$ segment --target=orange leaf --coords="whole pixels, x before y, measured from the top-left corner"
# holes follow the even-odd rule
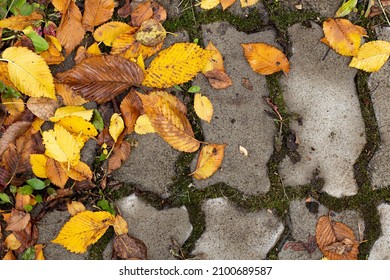
[[[204,74],[209,71],[214,70],[216,70],[225,71],[223,58],[221,53],[220,52],[214,45],[211,41],[208,44],[205,49],[208,50],[210,50],[214,52],[212,56],[209,59],[206,65],[203,67],[202,71]]]
[[[116,234],[117,235],[127,234],[128,232],[128,225],[126,221],[124,220],[122,216],[118,215],[115,217],[115,221],[113,226]]]
[[[30,221],[30,214],[14,209],[12,209],[11,215],[9,219],[9,221],[7,221],[8,227],[7,225],[6,230],[16,232],[24,230],[26,228]]]
[[[198,180],[205,179],[213,175],[219,168],[221,166],[224,155],[224,150],[227,144],[209,144],[202,147],[197,161],[196,170],[191,174],[194,178]]]
[[[34,26],[36,22],[40,21],[43,17],[42,15],[36,12],[31,13],[33,14],[27,16],[19,15],[13,16],[0,20],[0,28],[7,28],[12,30],[21,31],[25,29],[26,27],[30,26]]]
[[[109,158],[108,165],[108,174],[109,174],[114,170],[118,169],[122,164],[125,160],[127,160],[130,155],[131,150],[131,146],[129,142],[125,141],[121,143],[113,149],[113,155]]]
[[[8,87],[10,87],[16,90],[17,92],[17,90],[14,86],[10,78],[8,70],[8,63],[3,61],[0,61],[0,81],[1,81]]]
[[[65,105],[70,106],[79,106],[89,102],[79,95],[76,94],[71,88],[71,87],[65,84],[55,83],[55,85],[56,93],[61,96],[63,101]]]
[[[34,246],[35,254],[35,260],[45,260],[43,253],[43,246],[42,244],[38,244]]]
[[[114,10],[115,4],[114,0],[85,0],[85,8],[83,16],[82,23],[86,30],[92,32],[95,26],[97,26],[107,21],[112,17]]]
[[[232,5],[237,1],[235,0],[220,0],[220,3],[223,9],[224,10]]]
[[[30,205],[31,199],[30,195],[23,195],[19,193],[17,193],[15,197],[15,207],[17,210],[24,211],[24,207],[27,205]]]
[[[142,105],[141,101],[133,89],[124,97],[120,105],[120,109],[126,128],[126,133],[129,134],[133,132],[134,130],[134,126],[138,117],[140,116],[140,111],[142,107]]]
[[[241,44],[244,50],[244,55],[253,70],[258,73],[264,75],[269,75],[279,71],[283,71],[286,75],[289,72],[290,68],[289,62],[286,56],[278,49],[270,45],[263,43],[255,43],[251,44]]]
[[[215,69],[216,70],[212,70],[205,73],[205,78],[206,76],[211,86],[215,89],[224,89],[232,85],[233,83],[230,77],[223,71]]]
[[[131,25],[134,26],[138,27],[139,26],[145,21],[149,19],[153,16],[153,12],[150,1],[148,1],[138,5],[131,13]]]
[[[72,3],[72,0],[51,0],[52,3],[55,8],[62,13],[64,13],[68,7],[71,1]]]
[[[85,163],[80,161],[77,165],[69,167],[69,171],[67,168],[67,164],[62,164],[62,167],[65,172],[66,172],[67,176],[76,181],[92,180],[93,174],[89,166]]]
[[[80,202],[76,201],[72,201],[72,202],[67,203],[67,209],[69,213],[73,216],[81,212],[86,211],[86,209],[84,205]]]
[[[51,182],[55,185],[63,189],[68,179],[68,174],[67,176],[66,172],[62,167],[61,163],[53,159],[48,157],[47,159],[46,168],[46,173]]]

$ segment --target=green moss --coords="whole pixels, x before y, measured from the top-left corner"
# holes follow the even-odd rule
[[[114,231],[112,227],[109,227],[108,229],[102,237],[96,243],[92,245],[89,251],[88,259],[91,260],[102,260],[103,258],[103,253],[107,246],[114,236]]]

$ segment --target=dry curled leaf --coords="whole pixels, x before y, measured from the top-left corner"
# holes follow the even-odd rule
[[[142,45],[150,47],[154,47],[162,43],[164,40],[166,36],[166,32],[164,28],[161,23],[154,19],[150,19],[148,20],[143,22],[138,30],[135,34],[135,39],[141,43]]]
[[[120,259],[127,260],[132,259],[143,260],[147,259],[147,248],[145,244],[140,240],[136,238],[131,237],[127,234],[123,234],[118,236],[118,235],[114,237],[113,251],[113,255],[115,259]]]
[[[123,141],[113,149],[112,155],[109,159],[108,164],[108,172],[109,174],[114,170],[118,169],[122,164],[123,162],[129,158],[131,150],[131,146],[129,142],[125,141]]]
[[[230,77],[223,71],[215,69],[216,70],[212,70],[205,73],[205,75],[209,82],[211,86],[215,89],[224,89],[232,85],[233,83]]]
[[[126,128],[126,133],[129,134],[133,132],[134,131],[134,127],[137,120],[140,115],[140,111],[142,107],[142,105],[141,101],[135,91],[136,90],[131,90],[124,98],[121,103],[120,105],[120,109]]]
[[[21,135],[25,133],[31,126],[32,122],[21,121],[20,122],[16,122],[11,125],[3,134],[0,140],[0,154],[1,156],[8,147],[8,144],[12,142]]]
[[[27,102],[27,108],[36,116],[41,119],[45,121],[49,120],[50,117],[54,116],[54,114],[56,110],[60,105],[57,100],[42,97],[40,98],[35,98],[31,97]]]
[[[11,215],[9,219],[9,221],[7,221],[8,226],[7,224],[6,230],[15,232],[24,230],[30,222],[31,217],[29,213],[25,213],[24,211],[20,211],[15,209],[12,209]]]
[[[209,144],[202,147],[198,158],[196,167],[195,171],[191,174],[195,179],[200,180],[208,178],[214,174],[218,170],[222,163],[224,155],[224,150],[227,144]]]

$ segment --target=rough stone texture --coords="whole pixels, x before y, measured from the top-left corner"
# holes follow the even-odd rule
[[[371,250],[369,258],[371,260],[389,260],[390,258],[390,205],[386,204],[383,204],[379,205],[378,210],[380,215],[380,219],[382,232],[381,236],[374,244]]]
[[[340,0],[330,0],[326,1],[310,0],[280,0],[280,1],[285,8],[289,8],[289,9],[297,11],[296,5],[297,5],[301,4],[303,10],[311,10],[316,12],[321,13],[322,16],[329,17],[333,17],[340,6]]]
[[[390,64],[386,63],[379,72],[371,74],[369,81],[369,87],[371,91],[371,95],[377,121],[381,140],[380,148],[371,161],[369,166],[372,172],[372,183],[377,188],[385,187],[390,185],[390,166],[388,163],[390,156],[390,112],[389,108],[390,104],[389,96],[390,90],[390,78],[389,74],[390,70]],[[390,41],[390,27],[385,28],[377,28],[376,30],[379,40],[383,40]]]
[[[70,219],[70,214],[66,211],[58,211],[56,210],[46,214],[43,218],[38,224],[39,236],[37,244],[43,244],[45,245],[43,250],[45,259],[54,260],[80,260],[88,258],[88,252],[83,254],[78,254],[72,253],[66,249],[62,246],[51,242],[54,238],[55,239],[65,223]]]
[[[249,13],[253,12],[253,9],[257,9],[258,11],[259,16],[265,25],[266,24],[267,24],[269,19],[268,17],[268,13],[262,2],[262,1],[257,2],[256,4],[249,7],[242,8],[241,6],[241,2],[239,0],[235,0],[237,1],[231,6],[226,9],[228,11],[234,14],[245,17],[248,17]]]
[[[290,202],[290,222],[288,225],[291,232],[292,240],[286,241],[289,242],[293,241],[297,242],[301,241],[307,244],[309,236],[315,237],[317,220],[323,215],[328,215],[329,211],[327,208],[320,204],[317,213],[311,213],[306,206],[305,200],[297,200]],[[354,230],[355,236],[359,239],[359,226],[362,233],[364,232],[364,221],[356,211],[344,211],[340,213],[332,212],[332,220],[344,223]],[[284,243],[279,254],[278,253],[279,259],[302,260],[314,260],[322,258],[323,255],[318,248],[311,254],[306,251],[295,251],[290,248],[285,248],[287,243]]]
[[[291,128],[295,131],[300,144],[297,150],[301,156],[301,161],[295,164],[287,157],[283,162],[280,170],[285,185],[296,185],[308,183],[314,171],[319,170],[320,174],[325,180],[324,190],[331,195],[337,197],[356,194],[357,188],[353,172],[353,165],[358,157],[365,143],[365,129],[356,93],[354,81],[356,70],[348,67],[350,58],[343,57],[330,50],[324,59],[328,47],[318,42],[323,35],[321,27],[313,23],[310,29],[297,24],[289,28],[289,34],[292,42],[293,54],[290,59],[291,70],[287,77],[282,77],[281,82],[285,91],[284,96],[289,112],[299,114],[302,118],[304,124],[299,126],[298,122],[292,122]]]
[[[226,89],[220,90],[213,90],[203,75],[198,75],[193,84],[201,86],[201,93],[210,98],[214,108],[214,114],[210,124],[205,122],[202,125],[205,137],[205,141],[213,143],[227,143],[221,169],[208,179],[194,182],[197,187],[205,187],[216,182],[224,182],[248,194],[255,194],[267,192],[270,184],[267,174],[266,164],[273,151],[273,140],[276,130],[273,120],[263,111],[267,108],[262,98],[268,94],[265,85],[265,78],[252,70],[244,57],[240,43],[261,42],[271,43],[274,39],[274,33],[270,31],[261,32],[249,35],[237,31],[226,23],[213,23],[202,27],[205,45],[211,40],[224,56],[225,67],[227,74],[233,79],[233,85]],[[244,77],[249,78],[254,90],[248,90],[241,84]],[[246,148],[249,154],[248,158],[239,152],[240,145]]]
[[[197,242],[193,254],[205,254],[209,260],[239,259],[264,259],[268,251],[272,248],[282,232],[284,227],[273,214],[265,210],[254,212],[244,212],[223,198],[209,199],[204,203],[203,208],[206,218],[206,228],[203,234]]]
[[[192,232],[192,226],[189,221],[187,211],[185,207],[179,208],[173,208],[161,211],[159,211],[152,207],[146,204],[134,195],[132,195],[116,202],[117,205],[123,217],[127,222],[129,226],[129,234],[143,241],[148,249],[148,259],[174,259],[169,251],[172,237],[178,244],[182,245]]]

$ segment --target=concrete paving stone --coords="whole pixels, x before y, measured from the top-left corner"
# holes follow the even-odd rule
[[[328,47],[318,41],[323,37],[322,27],[312,22],[312,28],[307,28],[298,23],[288,29],[294,55],[290,58],[291,70],[287,77],[282,77],[281,81],[284,92],[284,96],[289,112],[299,114],[302,118],[302,126],[296,121],[291,122],[291,127],[295,132],[300,143],[297,150],[301,156],[301,160],[294,164],[287,156],[280,166],[280,172],[285,185],[299,185],[309,183],[313,173],[317,170],[320,172],[319,176],[325,179],[324,191],[333,196],[338,197],[357,194],[357,187],[354,177],[353,166],[365,144],[365,129],[356,92],[354,81],[356,69],[348,67],[350,59],[337,54],[331,50],[327,55]]]
[[[381,69],[380,71],[371,74],[368,84],[371,91],[371,95],[374,109],[379,129],[381,142],[379,149],[372,159],[369,166],[372,176],[372,183],[375,188],[380,188],[390,186],[390,166],[388,163],[390,156],[390,101],[389,97],[390,89],[390,78],[389,74],[390,70],[390,64],[386,63]],[[379,40],[390,41],[390,27],[382,27],[375,30]]]
[[[248,17],[249,13],[253,13],[253,9],[257,9],[259,15],[264,24],[267,24],[269,20],[268,13],[262,1],[257,2],[256,4],[249,7],[242,8],[241,6],[241,2],[240,0],[236,0],[236,2],[231,6],[226,9],[226,11],[228,11],[236,15],[244,17]],[[221,8],[222,10],[222,6],[217,6]]]
[[[192,226],[189,221],[188,213],[185,207],[168,209],[159,211],[142,201],[134,195],[130,196],[116,201],[116,204],[120,210],[122,216],[128,224],[130,235],[143,241],[147,247],[148,251],[148,259],[156,260],[159,259],[174,259],[170,252],[171,238],[177,241],[181,246],[190,235],[192,230]]]
[[[206,227],[204,233],[198,240],[192,253],[195,255],[204,253],[208,260],[243,259],[264,259],[269,250],[273,247],[283,231],[284,228],[281,222],[271,213],[266,210],[254,212],[246,212],[239,209],[229,201],[223,198],[218,198],[205,201],[202,207],[205,213],[206,221]]]
[[[310,0],[280,0],[281,4],[286,8],[297,11],[298,10],[296,5],[302,5],[302,9],[305,10],[311,10],[319,13],[323,16],[328,17],[333,17],[340,6],[340,0],[330,0],[326,1]]]
[[[54,211],[47,213],[38,224],[39,236],[37,244],[43,244],[45,245],[43,250],[45,259],[52,260],[80,260],[87,259],[89,253],[79,254],[72,253],[63,247],[63,246],[50,242],[55,239],[65,223],[71,218],[70,214],[66,211],[60,211],[54,210]]]
[[[288,240],[284,245],[278,255],[279,259],[290,260],[316,260],[321,259],[323,255],[316,245],[315,236],[317,220],[323,215],[328,215],[329,211],[326,207],[320,204],[317,213],[311,213],[306,206],[305,200],[295,200],[290,203],[290,221],[289,228],[290,226],[292,240]],[[344,211],[340,213],[332,212],[332,220],[344,223],[350,227],[354,232],[356,237],[359,238],[359,225],[361,232],[364,232],[364,221],[356,211]],[[310,253],[307,251],[294,251],[291,247],[287,248],[285,247],[288,242],[303,242],[307,244],[309,243],[309,236],[311,236],[313,243],[310,245],[315,245],[316,248],[314,252]]]
[[[374,244],[370,252],[369,257],[370,260],[390,260],[390,205],[384,203],[380,205],[379,204],[378,209],[380,216],[381,227],[382,233],[378,240]]]
[[[247,194],[253,194],[264,193],[268,191],[270,184],[267,174],[266,164],[273,151],[273,139],[276,134],[276,128],[272,119],[263,111],[267,108],[262,98],[268,95],[265,82],[265,77],[253,72],[243,55],[241,43],[262,42],[274,44],[275,35],[273,31],[265,31],[249,35],[236,31],[230,24],[222,22],[202,26],[203,38],[206,45],[211,41],[220,51],[224,58],[226,72],[233,81],[233,85],[226,89],[218,90],[212,89],[206,78],[202,75],[198,75],[192,84],[201,86],[201,93],[210,98],[214,108],[214,114],[210,124],[205,122],[201,123],[206,141],[212,143],[227,143],[221,169],[208,179],[193,182],[197,188],[202,188],[218,182],[224,182]],[[246,89],[242,84],[242,78],[248,78],[253,86],[253,90]],[[239,146],[246,148],[248,152],[247,157],[240,153]],[[195,169],[196,158],[191,168]]]

